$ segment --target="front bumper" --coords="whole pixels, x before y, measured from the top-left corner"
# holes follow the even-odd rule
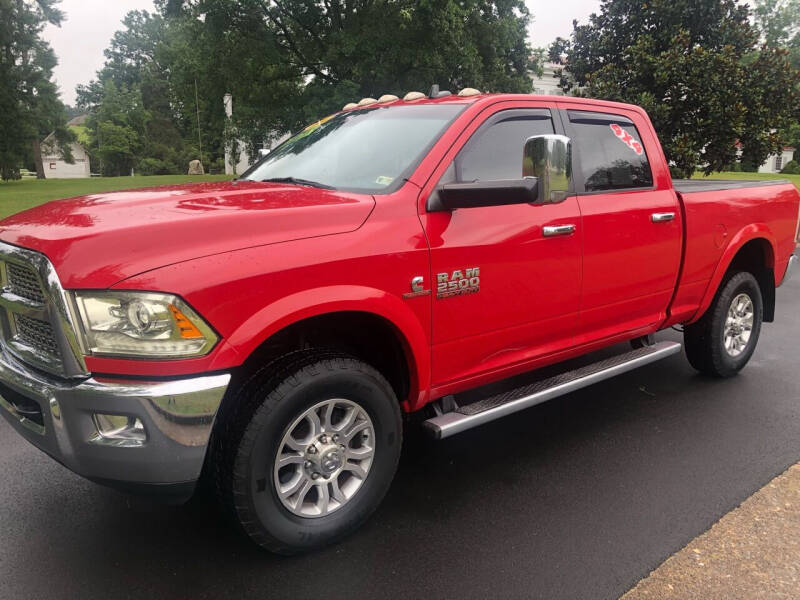
[[[28,441],[73,471],[91,480],[135,491],[184,495],[189,496],[201,472],[214,419],[230,380],[229,373],[167,381],[154,382],[88,379],[77,382],[54,379],[31,370],[0,349],[0,413]],[[126,417],[142,426],[138,436],[127,438],[101,435],[96,416],[98,414]]]

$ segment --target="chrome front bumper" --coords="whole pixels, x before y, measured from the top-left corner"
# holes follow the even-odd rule
[[[778,287],[780,287],[788,281],[789,281],[797,267],[800,260],[797,255],[793,254],[790,258],[783,278],[780,283]]]
[[[0,413],[27,440],[76,473],[98,482],[129,489],[155,491],[169,485],[193,488],[201,472],[215,416],[230,381],[229,373],[160,382],[104,380],[88,379],[78,382],[50,378],[25,367],[4,350],[0,350]],[[135,435],[118,434],[103,427],[103,418],[98,419],[98,414],[137,424]]]

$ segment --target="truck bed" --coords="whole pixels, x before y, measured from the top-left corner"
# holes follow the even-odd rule
[[[673,182],[674,189],[681,194],[727,190],[769,186],[778,185],[784,185],[790,183],[788,180],[722,180],[697,179],[688,180],[684,179],[674,179]]]

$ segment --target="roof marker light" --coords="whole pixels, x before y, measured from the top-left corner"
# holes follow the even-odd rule
[[[359,105],[357,104],[352,102],[345,105],[342,110],[349,110],[357,107]]]
[[[460,90],[458,94],[459,97],[468,97],[478,95],[482,94],[481,93],[480,91],[474,88],[465,88],[461,90]]]
[[[399,97],[395,95],[389,94],[384,94],[378,99],[378,103],[384,103],[393,102],[399,100]]]
[[[426,98],[426,95],[420,92],[415,91],[411,91],[406,94],[403,99],[405,101],[412,101],[421,99]]]
[[[375,98],[367,97],[362,99],[358,102],[358,106],[365,106],[377,103],[378,102]]]

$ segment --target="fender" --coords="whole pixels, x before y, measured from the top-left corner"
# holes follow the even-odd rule
[[[777,244],[775,237],[769,227],[763,223],[754,223],[746,226],[735,235],[731,239],[716,267],[697,312],[687,324],[694,323],[702,317],[710,306],[713,300],[725,274],[728,270],[735,256],[744,245],[755,239],[765,239],[769,244],[770,251],[767,257],[767,267],[774,269]]]
[[[430,350],[428,337],[416,314],[399,298],[382,290],[363,286],[341,285],[308,289],[279,299],[258,311],[237,328],[228,338],[227,342],[241,356],[248,356],[259,346],[275,334],[293,324],[312,317],[338,312],[351,311],[369,313],[383,318],[393,325],[401,338],[410,372],[411,391],[408,398],[402,400],[403,410],[412,411],[423,406],[427,401],[430,388]]]

